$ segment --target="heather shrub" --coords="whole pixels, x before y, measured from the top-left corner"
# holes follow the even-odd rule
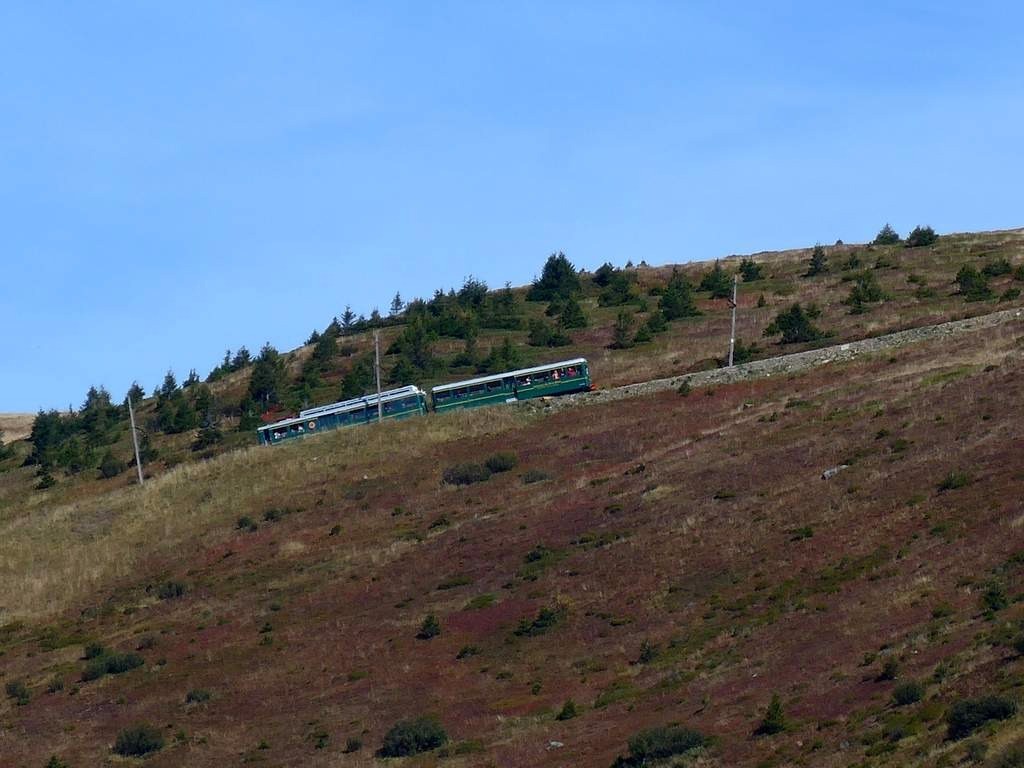
[[[971,473],[960,471],[950,471],[939,484],[938,489],[940,491],[956,490],[968,486],[972,481]]]
[[[377,755],[381,757],[402,757],[416,754],[432,750],[442,746],[449,740],[444,728],[432,717],[421,717],[412,720],[402,721],[393,726],[385,736],[381,747]]]
[[[547,480],[551,477],[548,473],[538,469],[532,469],[525,471],[521,478],[524,484],[531,484]]]
[[[780,733],[786,730],[787,724],[783,708],[778,694],[773,694],[772,698],[761,722],[755,732],[758,735],[772,735]]]
[[[999,696],[988,696],[974,699],[967,699],[956,702],[947,713],[947,735],[950,740],[957,740],[965,738],[987,722],[998,720],[1005,720],[1013,716],[1017,710],[1016,704],[1013,700]]]
[[[170,580],[157,585],[155,592],[158,598],[162,600],[168,600],[182,597],[186,591],[186,586],[182,582]]]
[[[13,680],[5,683],[5,692],[8,698],[12,699],[17,705],[22,706],[28,703],[30,699],[30,694],[24,682],[20,680]]]
[[[429,614],[424,620],[416,637],[417,639],[428,640],[440,635],[441,631],[441,627],[438,618],[433,614]]]
[[[890,657],[884,662],[881,671],[875,679],[879,681],[891,681],[897,678],[899,671],[899,664],[897,659]]]
[[[982,268],[981,273],[987,277],[996,277],[1009,274],[1013,271],[1012,266],[1006,257],[1001,257],[985,264]]]
[[[119,653],[104,651],[102,654],[91,659],[82,672],[81,681],[88,682],[98,679],[108,674],[122,674],[143,665],[144,661],[142,657],[134,653]]]
[[[641,768],[654,765],[658,762],[709,746],[711,741],[700,732],[677,725],[668,725],[642,731],[628,740],[629,756],[621,756],[613,763],[612,768]]]
[[[113,751],[117,754],[124,756],[143,756],[158,751],[164,747],[164,739],[159,730],[147,725],[138,725],[121,731],[117,736]]]
[[[482,464],[469,462],[458,464],[445,469],[442,476],[442,483],[449,485],[468,485],[488,480],[492,473],[488,467]]]
[[[210,691],[203,689],[191,689],[186,695],[185,702],[190,704],[195,703],[201,703],[209,701],[211,697]]]
[[[90,660],[101,656],[107,653],[107,649],[102,644],[93,642],[86,645],[85,647],[83,656],[85,660]]]
[[[517,628],[514,632],[515,636],[526,637],[534,637],[546,633],[560,621],[561,617],[558,611],[547,607],[540,609],[537,615],[532,621],[525,619],[521,619]]]
[[[561,721],[565,721],[577,717],[579,713],[578,708],[574,700],[570,698],[565,701],[561,710],[556,716],[556,720]]]
[[[512,470],[518,463],[517,454],[510,452],[501,452],[488,457],[485,461],[485,466],[490,472],[495,474]]]
[[[245,530],[251,532],[257,530],[258,526],[256,522],[248,515],[244,515],[239,517],[236,523],[236,528],[239,530]]]
[[[893,703],[897,706],[906,706],[918,702],[923,698],[924,692],[924,687],[920,682],[914,681],[907,681],[897,686],[893,692]]]

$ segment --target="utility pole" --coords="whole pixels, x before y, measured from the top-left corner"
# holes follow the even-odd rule
[[[133,443],[139,484],[143,486],[144,482],[143,472],[140,455],[137,435],[131,398],[130,393],[127,397]]]
[[[379,330],[374,330],[375,357],[375,370],[376,378],[377,398],[378,424],[382,421],[381,383],[380,378],[380,360],[379,337]]]
[[[730,340],[728,366],[732,367],[734,363],[734,353],[736,330],[736,317],[737,303],[738,281],[738,275],[734,275],[734,280],[733,295],[730,304],[732,311]]]

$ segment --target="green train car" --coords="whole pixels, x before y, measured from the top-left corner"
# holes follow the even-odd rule
[[[590,390],[591,384],[588,361],[582,357],[519,370],[511,371],[433,387],[431,393],[433,409],[438,412],[459,408],[469,408],[499,404],[540,397],[559,395]]]
[[[304,410],[297,416],[260,427],[257,431],[259,445],[275,445],[292,439],[343,427],[374,422],[378,420],[378,394],[374,394]],[[399,419],[414,415],[427,413],[426,393],[417,387],[412,385],[383,392],[379,395],[380,415],[383,419]]]
[[[591,381],[588,362],[583,358],[577,358],[433,387],[431,391],[432,409],[439,412],[459,408],[470,408],[591,390]],[[413,384],[404,387],[362,397],[303,410],[296,416],[262,426],[256,430],[260,445],[272,445],[346,426],[371,423],[378,420],[378,401],[380,405],[380,417],[384,419],[399,419],[428,412],[427,394]]]

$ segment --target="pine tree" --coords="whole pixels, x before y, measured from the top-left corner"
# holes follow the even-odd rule
[[[703,276],[700,285],[700,290],[705,290],[710,292],[713,299],[727,298],[732,294],[732,280],[722,267],[719,261],[716,260],[713,268]]]
[[[685,317],[701,315],[695,304],[692,294],[692,286],[683,274],[674,269],[671,277],[659,303],[660,308],[664,315],[665,319],[669,321]]]
[[[145,393],[142,387],[138,383],[138,382],[134,380],[126,395],[126,402],[130,399],[133,404],[140,402],[145,398]]]
[[[567,298],[580,290],[580,282],[576,269],[562,252],[551,254],[544,265],[541,277],[534,282],[527,296],[529,301],[550,301],[556,298]]]
[[[857,277],[854,285],[844,302],[851,307],[851,314],[860,314],[867,311],[867,304],[883,301],[885,296],[873,272],[867,269]]]
[[[805,274],[806,278],[827,273],[828,269],[826,254],[824,250],[820,244],[816,244],[812,252],[809,264],[809,268]]]
[[[373,388],[375,380],[373,357],[365,356],[358,360],[344,377],[342,382],[341,399],[348,399],[361,396]]]
[[[618,349],[625,349],[633,346],[632,332],[633,324],[633,315],[628,311],[624,310],[619,312],[615,325],[613,327],[613,340],[609,348]]]
[[[771,701],[767,708],[763,719],[755,733],[759,735],[773,735],[786,731],[787,725],[782,705],[778,694],[773,694]]]
[[[563,328],[583,328],[587,326],[587,320],[582,307],[575,297],[569,297],[562,306],[559,318],[559,322]]]
[[[421,317],[417,317],[407,324],[406,328],[396,342],[398,348],[411,364],[421,371],[426,372],[431,370],[434,362],[433,351],[433,344],[437,339],[437,334],[426,320]]]
[[[183,388],[187,388],[199,383],[200,379],[197,374],[194,368],[191,369],[187,378],[183,384]]]
[[[349,305],[346,306],[341,318],[341,328],[347,333],[352,327],[356,320],[356,316]]]
[[[741,262],[739,270],[744,282],[752,282],[763,279],[762,269],[760,265],[753,261],[752,259],[744,258]]]
[[[264,406],[281,401],[284,396],[287,383],[284,359],[276,349],[268,342],[264,346],[254,364],[249,384],[248,393],[250,399]]]
[[[926,246],[934,244],[938,238],[934,230],[929,226],[916,226],[908,236],[905,242],[905,246],[909,248]]]
[[[889,223],[886,223],[884,227],[877,234],[873,242],[874,245],[897,245],[900,241],[900,237],[896,231],[891,227]]]
[[[388,374],[388,380],[390,383],[403,384],[407,384],[411,383],[416,375],[416,369],[404,356],[400,356],[396,363]]]
[[[246,347],[242,346],[235,355],[231,362],[231,371],[236,371],[249,366],[252,362],[252,358],[250,353]]]
[[[173,371],[169,369],[165,375],[163,382],[159,390],[159,396],[162,398],[170,397],[178,388],[176,380]]]
[[[958,272],[955,279],[958,284],[960,294],[969,302],[986,300],[992,297],[992,293],[986,276],[980,272],[972,265],[964,265]]]
[[[400,293],[396,291],[396,293],[390,304],[390,313],[392,316],[396,316],[400,314],[405,306],[404,302],[401,297]]]
[[[782,334],[781,344],[787,344],[814,341],[825,335],[811,323],[812,316],[817,314],[815,310],[809,307],[806,311],[799,303],[795,303],[789,309],[778,313],[775,319],[762,333],[766,337]]]
[[[108,479],[116,476],[124,471],[125,467],[125,463],[116,458],[111,450],[107,450],[102,459],[100,465],[100,473],[103,478]]]

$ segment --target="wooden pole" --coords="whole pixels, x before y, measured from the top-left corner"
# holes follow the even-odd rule
[[[133,442],[139,484],[144,485],[144,479],[138,443],[138,441],[130,393],[127,398]]]

